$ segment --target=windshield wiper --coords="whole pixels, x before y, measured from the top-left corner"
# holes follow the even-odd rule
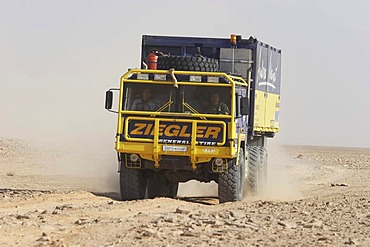
[[[167,102],[157,110],[155,111],[157,112],[161,112],[167,108],[168,106],[168,110],[170,113],[170,107],[173,103],[173,101],[171,100]]]
[[[187,102],[183,101],[183,106],[187,108],[194,114],[200,114],[198,111],[189,104]],[[200,117],[201,119],[206,120],[206,118],[204,117]]]

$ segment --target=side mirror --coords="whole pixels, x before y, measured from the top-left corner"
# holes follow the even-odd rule
[[[240,112],[242,116],[249,115],[249,101],[248,97],[241,97],[240,100]]]
[[[109,90],[110,91],[106,91],[105,104],[105,109],[110,110],[112,108],[113,100],[113,92]]]

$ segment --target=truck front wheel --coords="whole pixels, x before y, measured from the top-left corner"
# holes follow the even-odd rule
[[[238,164],[236,164],[236,159],[230,160],[228,166],[228,170],[225,172],[219,175],[218,182],[218,194],[220,203],[236,201],[241,201],[244,196],[245,172],[245,158],[244,154],[243,149],[240,149],[239,154]]]
[[[129,168],[127,168],[124,162],[125,161],[121,161],[120,174],[120,185],[121,199],[125,201],[128,200],[133,200],[144,199],[145,197],[147,181],[146,177],[144,175],[144,171],[139,169]]]

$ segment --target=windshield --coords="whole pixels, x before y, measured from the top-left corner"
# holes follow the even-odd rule
[[[137,111],[167,112],[197,114],[230,114],[231,87],[215,87],[192,85],[180,85],[177,89],[172,85],[159,84],[125,83],[123,100],[122,105],[122,110]]]

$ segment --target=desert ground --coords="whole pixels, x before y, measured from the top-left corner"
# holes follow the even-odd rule
[[[302,146],[268,146],[269,154],[268,183],[259,196],[248,195],[243,202],[219,204],[217,198],[217,187],[213,184],[202,184],[194,182],[181,184],[178,199],[161,198],[127,202],[119,201],[117,164],[113,150],[111,158],[92,152],[81,152],[74,150],[67,150],[49,145],[41,145],[14,139],[0,139],[0,246],[201,246],[370,246],[370,149]]]

